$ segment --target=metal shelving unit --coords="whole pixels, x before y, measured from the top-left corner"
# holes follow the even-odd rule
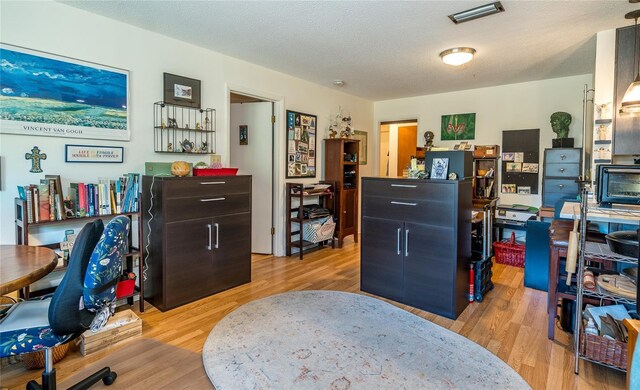
[[[636,305],[638,300],[600,291],[593,291],[585,289],[583,285],[583,274],[586,266],[585,261],[606,261],[638,265],[638,259],[624,256],[615,253],[610,250],[607,244],[602,243],[586,242],[586,236],[587,214],[602,214],[606,213],[613,218],[623,216],[638,218],[640,212],[633,210],[618,210],[595,208],[589,210],[588,203],[588,197],[589,187],[582,184],[581,197],[580,220],[580,232],[579,253],[576,278],[577,284],[576,309],[575,319],[574,340],[575,366],[574,373],[579,374],[579,361],[584,360],[621,371],[626,372],[624,369],[589,358],[581,353],[580,339],[580,335],[582,323],[582,307],[584,299],[587,298],[598,300],[602,303],[605,301],[615,302],[617,304],[623,304]]]
[[[211,108],[197,108],[185,107],[157,101],[154,105],[154,151],[161,153],[211,154],[216,153],[216,110]]]

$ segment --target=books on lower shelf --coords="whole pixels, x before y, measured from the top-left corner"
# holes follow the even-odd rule
[[[69,218],[85,217],[138,212],[140,185],[140,174],[129,173],[115,180],[108,178],[99,178],[97,183],[70,183],[66,198],[64,196],[59,175],[48,175],[37,184],[18,187],[19,196],[26,201],[27,217],[28,223],[63,220]]]

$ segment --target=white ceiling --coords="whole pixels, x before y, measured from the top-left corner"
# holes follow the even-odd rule
[[[267,1],[253,2],[231,1],[178,1],[104,0],[100,1],[62,1],[66,4],[130,24],[323,85],[332,87],[333,80],[340,79],[346,81],[342,91],[375,101],[590,73],[594,72],[595,34],[601,31],[633,24],[624,18],[624,14],[639,7],[624,0],[575,1],[542,1],[502,0],[506,12],[455,25],[446,16],[492,1],[420,1],[416,2],[386,1]],[[456,68],[443,64],[437,55],[443,50],[458,46],[470,46],[477,50],[476,58],[469,64]]]

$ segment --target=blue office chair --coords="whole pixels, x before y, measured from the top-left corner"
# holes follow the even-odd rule
[[[79,234],[74,245],[67,270],[52,298],[19,302],[10,308],[6,316],[0,320],[0,357],[4,357],[43,350],[45,354],[45,368],[42,374],[42,385],[32,380],[27,385],[27,389],[39,389],[56,390],[55,370],[53,366],[52,348],[70,341],[89,328],[95,331],[104,325],[115,308],[116,286],[122,271],[122,257],[128,250],[128,235],[130,222],[128,218],[121,216],[113,219],[104,227],[101,219],[85,225]],[[107,385],[113,384],[118,374],[105,367],[72,387],[72,389],[86,389],[101,380]]]

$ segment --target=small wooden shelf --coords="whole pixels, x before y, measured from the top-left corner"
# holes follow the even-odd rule
[[[286,183],[286,209],[285,213],[286,221],[286,256],[292,256],[292,248],[299,248],[298,255],[301,261],[305,251],[317,247],[323,247],[326,242],[331,240],[332,248],[336,247],[333,237],[329,240],[322,241],[315,243],[302,239],[303,232],[302,228],[305,222],[315,221],[328,218],[326,216],[311,218],[303,218],[304,212],[303,208],[305,199],[314,197],[318,198],[318,203],[323,207],[327,208],[330,212],[329,218],[333,218],[335,201],[334,193],[335,189],[335,183],[326,181],[319,184],[330,184],[329,191],[314,193],[304,193],[304,184],[300,183]],[[297,199],[297,206],[293,207],[293,199]],[[294,222],[298,224],[298,228],[294,230],[293,226]],[[297,235],[298,239],[291,238]],[[291,216],[297,212],[296,217]]]
[[[123,255],[123,269],[127,272],[132,272],[136,267],[138,272],[139,287],[136,285],[136,292],[129,297],[122,297],[128,299],[128,304],[133,305],[133,296],[140,295],[139,304],[139,308],[140,312],[144,312],[144,265],[143,256],[139,246],[142,245],[142,227],[141,212],[131,212],[70,218],[61,220],[37,222],[29,223],[26,214],[27,210],[26,201],[17,197],[15,200],[15,212],[16,244],[21,245],[29,245],[29,235],[32,230],[36,230],[43,227],[48,227],[60,225],[72,225],[81,226],[88,222],[98,219],[111,219],[120,216],[124,216],[130,219],[131,223],[136,217],[138,227],[137,231],[130,230],[128,239],[129,243],[129,251]],[[55,249],[59,249],[59,243],[52,243],[39,245]],[[67,266],[56,267],[53,272],[66,272]],[[137,234],[138,246],[131,245],[133,234]],[[27,299],[30,294],[29,289],[25,288],[21,294]],[[138,265],[134,268],[134,258],[137,258]],[[138,210],[141,210],[141,204],[139,200],[138,206]]]

